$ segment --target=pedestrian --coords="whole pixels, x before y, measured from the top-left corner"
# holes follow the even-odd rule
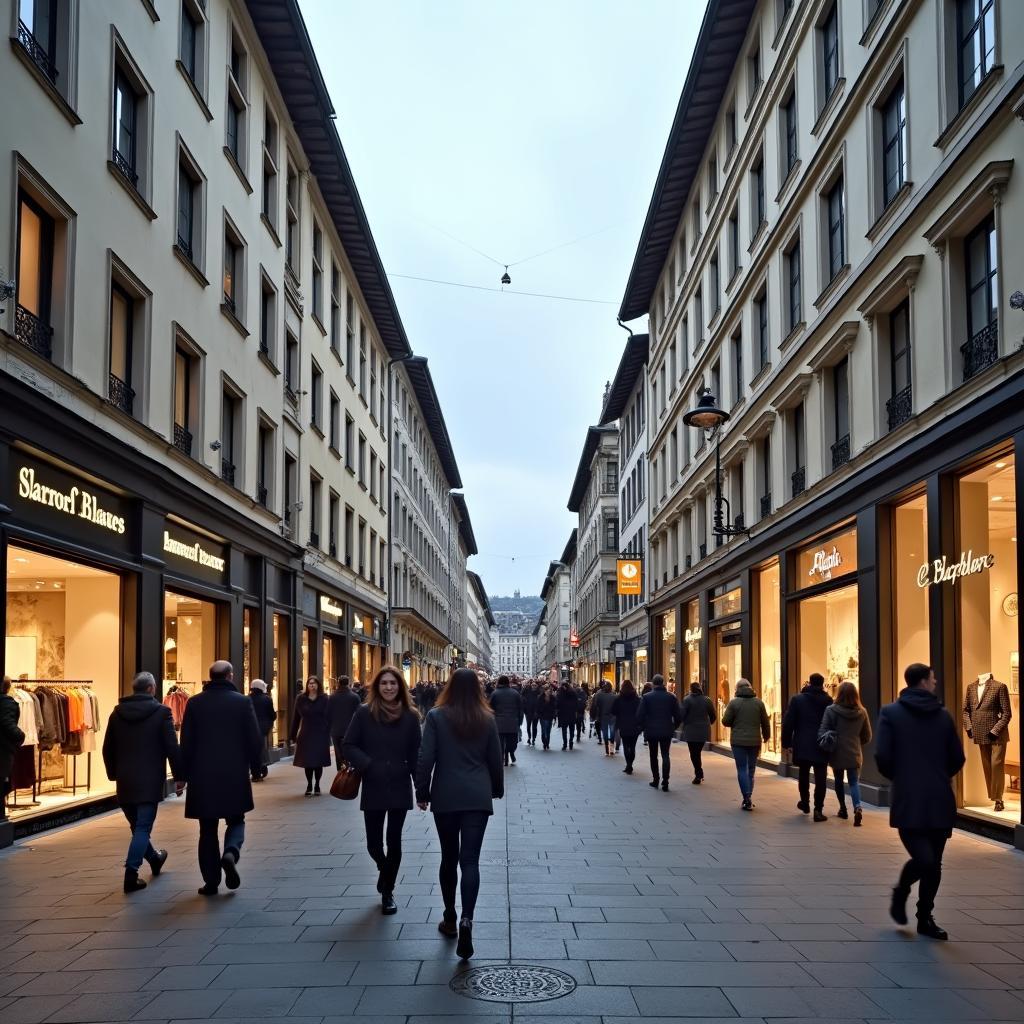
[[[406,815],[413,805],[413,782],[421,739],[420,718],[401,672],[392,666],[383,666],[370,683],[367,704],[357,707],[343,740],[343,758],[353,765],[362,778],[360,808],[363,812],[367,847],[370,856],[378,867],[377,891],[382,895],[381,911],[385,916],[397,913],[394,893],[402,857],[401,839]]]
[[[276,711],[272,699],[269,695],[266,682],[261,679],[254,679],[250,685],[250,695],[262,739],[262,748],[259,762],[258,771],[254,771],[252,781],[257,782],[263,781],[268,775],[270,759],[269,749],[272,731],[276,721]]]
[[[560,686],[557,697],[557,718],[563,741],[562,750],[573,750],[573,741],[578,729],[577,723],[579,706],[579,697],[567,682]]]
[[[936,696],[937,681],[930,666],[914,662],[904,672],[905,685],[896,702],[882,708],[878,721],[875,758],[881,774],[892,781],[890,820],[911,859],[904,866],[892,895],[889,913],[900,926],[908,923],[906,903],[913,885],[918,882],[917,933],[942,941],[949,937],[934,921],[933,909],[941,878],[942,857],[956,818],[956,802],[951,782],[965,764],[965,754],[952,719]]]
[[[496,687],[490,698],[490,704],[493,710],[503,750],[504,765],[516,764],[515,754],[521,721],[523,716],[523,703],[519,692],[511,687],[509,678],[502,674],[498,679]]]
[[[662,790],[667,792],[669,787],[671,742],[673,734],[681,721],[681,712],[679,703],[675,696],[667,692],[664,677],[657,673],[652,679],[652,690],[642,697],[637,714],[637,723],[641,729],[648,744],[652,776],[651,787],[657,788],[660,782]],[[661,766],[659,771],[658,751],[661,755]]]
[[[527,745],[536,745],[539,717],[538,710],[541,697],[540,687],[532,682],[529,682],[522,691],[523,709],[527,727]]]
[[[9,692],[13,684],[12,678],[8,675],[4,675],[0,684],[0,809],[11,789],[11,778],[15,753],[24,743],[25,735],[18,725],[20,713],[19,705]],[[4,813],[0,810],[0,817]]]
[[[552,726],[557,714],[557,700],[553,687],[544,687],[539,698],[537,711],[540,728],[542,747],[544,751],[549,750]]]
[[[323,768],[330,765],[330,722],[327,697],[323,694],[320,680],[315,676],[309,676],[304,691],[297,697],[293,712],[289,740],[295,744],[293,766],[304,769],[306,784],[305,797],[319,796]]]
[[[592,716],[596,713],[600,737],[604,744],[606,756],[614,756],[616,719],[612,709],[616,702],[618,696],[613,690],[610,681],[604,681],[592,700]]]
[[[755,808],[752,802],[757,758],[760,754],[762,739],[766,742],[770,736],[770,720],[765,705],[756,695],[749,681],[741,678],[736,683],[735,694],[723,712],[722,724],[732,730],[730,739],[742,798],[742,810],[751,811]]]
[[[856,684],[843,680],[838,689],[835,702],[825,710],[819,732],[819,745],[828,754],[835,780],[835,787],[839,805],[838,817],[845,820],[849,817],[846,805],[844,776],[849,783],[854,812],[854,827],[862,826],[862,809],[859,776],[863,763],[863,747],[871,742],[872,732],[868,716],[862,705]]]
[[[328,711],[330,736],[335,756],[335,767],[340,770],[343,760],[342,749],[346,733],[356,711],[361,705],[361,701],[351,688],[349,677],[340,675],[334,691],[328,699]]]
[[[635,759],[637,739],[641,730],[636,720],[640,704],[640,699],[632,682],[627,679],[622,684],[620,691],[610,709],[621,740],[625,761],[624,774],[633,775],[633,764]]]
[[[714,704],[704,693],[700,683],[691,683],[690,693],[684,698],[681,711],[682,717],[683,739],[687,743],[690,757],[694,770],[693,784],[698,785],[704,781],[704,773],[702,763],[702,754],[705,744],[711,740],[710,726],[717,720]]]
[[[427,715],[416,775],[416,791],[419,810],[432,810],[441,848],[439,878],[444,908],[438,931],[449,937],[457,937],[456,954],[465,961],[473,955],[472,930],[475,907],[480,885],[479,856],[494,800],[504,796],[501,744],[492,709],[484,697],[479,680],[473,670],[464,668],[455,670],[434,707]],[[455,904],[459,870],[461,874],[461,919],[457,918]]]
[[[201,691],[186,702],[180,733],[181,778],[187,785],[185,817],[199,820],[198,860],[205,885],[199,890],[200,895],[209,896],[217,894],[222,872],[228,889],[237,889],[241,883],[237,867],[245,836],[244,814],[254,809],[250,772],[259,762],[262,740],[251,701],[235,689],[231,662],[217,661],[210,668],[210,678]],[[226,826],[222,853],[218,834],[220,820],[225,820]]]
[[[577,702],[577,713],[575,734],[577,743],[581,742],[586,723],[586,716],[589,704],[590,696],[589,688],[588,684],[584,683],[581,686],[573,688]],[[590,734],[593,735],[593,728]]]
[[[818,744],[818,735],[825,710],[833,702],[824,689],[824,677],[818,673],[812,673],[802,691],[791,699],[783,720],[782,735],[782,747],[791,751],[793,762],[799,769],[798,785],[800,798],[797,807],[805,814],[810,813],[810,776],[814,774],[814,822],[828,820],[823,810],[827,786],[827,768],[828,756]]]

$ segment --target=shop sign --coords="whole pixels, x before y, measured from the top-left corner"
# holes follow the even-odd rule
[[[576,628],[571,628],[569,635],[569,643],[572,648],[580,648],[580,638]]]
[[[379,639],[380,631],[380,619],[374,616],[366,615],[354,610],[352,612],[352,632],[373,639]]]
[[[614,660],[625,660],[627,657],[627,644],[622,641],[613,642],[612,649]]]
[[[843,563],[842,555],[834,544],[831,550],[823,549],[814,553],[812,566],[808,574],[812,579],[816,574],[820,580],[827,580],[832,578],[833,572],[841,567]]]
[[[226,575],[227,563],[227,546],[215,542],[208,538],[181,527],[167,520],[162,539],[162,550],[164,554],[171,557],[169,563],[185,570],[191,575],[219,583],[223,582]]]
[[[617,594],[621,596],[638,595],[642,594],[642,562],[638,559],[617,559]]]
[[[343,606],[334,601],[326,595],[321,594],[319,600],[319,605],[321,613],[332,617],[338,619],[344,614],[344,610]]]
[[[684,641],[691,650],[701,641],[703,634],[703,630],[701,626],[690,628],[686,628],[684,635]]]
[[[797,584],[799,588],[813,586],[857,571],[856,530],[850,529],[822,543],[816,544],[800,550],[798,557],[798,577]]]
[[[922,589],[932,585],[948,583],[954,584],[964,577],[988,571],[994,566],[995,556],[991,553],[976,555],[969,548],[967,552],[962,552],[959,561],[950,563],[945,556],[930,563],[926,563],[920,567],[917,576],[917,586]]]

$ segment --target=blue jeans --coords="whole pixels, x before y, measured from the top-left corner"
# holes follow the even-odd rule
[[[753,791],[757,757],[760,751],[760,747],[755,747],[732,745],[732,750],[736,764],[737,775],[742,797],[746,800],[751,798]]]
[[[833,769],[835,778],[835,785],[836,793],[840,806],[845,806],[845,796],[844,775],[848,778],[854,810],[862,807],[858,771],[854,769]]]
[[[219,841],[219,819],[200,819],[200,830],[198,848],[198,857],[201,874],[205,883],[216,886],[221,882],[221,853]],[[245,836],[244,814],[226,819],[223,852],[233,852],[238,860]]]
[[[546,747],[550,744],[550,740],[553,722],[551,719],[540,719],[540,728],[542,745]]]
[[[615,738],[615,718],[608,717],[601,719],[600,728],[601,738],[606,742],[614,742]]]
[[[157,813],[157,803],[141,803],[121,807],[132,830],[132,836],[125,863],[127,869],[137,872],[141,867],[144,859],[150,859],[156,856],[156,852],[151,843],[151,834]]]

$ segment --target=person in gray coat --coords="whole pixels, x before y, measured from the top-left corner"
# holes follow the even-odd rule
[[[860,701],[858,689],[854,683],[845,680],[839,686],[835,702],[825,709],[819,733],[819,744],[829,755],[829,762],[834,772],[836,793],[839,804],[838,818],[846,820],[849,816],[846,805],[844,775],[849,784],[854,810],[854,826],[862,826],[862,811],[859,776],[863,763],[863,747],[871,742],[872,732],[868,716]]]
[[[461,959],[468,959],[473,955],[472,932],[474,910],[480,887],[479,857],[488,821],[493,812],[493,800],[504,797],[501,743],[492,709],[473,670],[464,667],[455,671],[426,718],[415,776],[417,805],[421,811],[432,810],[441,848],[439,879],[445,911],[438,930],[444,935],[458,938],[456,952]],[[456,917],[455,902],[460,867],[462,919]]]
[[[524,711],[523,701],[519,691],[511,687],[509,677],[502,674],[497,681],[497,685],[490,697],[490,704],[494,714],[497,728],[502,745],[505,767],[516,763],[515,753],[518,743],[519,733]]]
[[[681,713],[682,717],[683,737],[688,746],[690,758],[694,769],[693,784],[698,785],[704,781],[704,773],[702,765],[702,754],[705,744],[711,740],[710,726],[716,721],[716,711],[713,703],[704,693],[699,683],[691,683],[690,692],[682,703]]]
[[[617,697],[609,681],[603,681],[600,689],[594,696],[591,703],[591,716],[597,720],[600,736],[604,743],[606,756],[614,756],[616,722],[613,710]]]

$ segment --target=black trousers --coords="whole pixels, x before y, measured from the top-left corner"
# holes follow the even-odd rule
[[[376,811],[363,810],[368,853],[380,869],[380,888],[382,892],[393,892],[399,872],[402,856],[401,840],[405,820],[408,813],[406,809],[392,809]]]
[[[584,716],[582,714],[577,718],[576,725],[576,738],[580,739],[584,730],[585,720]]]
[[[628,736],[624,734],[620,734],[621,742],[624,756],[627,767],[632,767],[636,755],[637,735]]]
[[[810,789],[810,777],[813,770],[814,778],[814,793],[813,806],[817,811],[823,808],[827,791],[827,763],[816,763],[812,764],[804,763],[799,765],[798,789],[801,801],[805,803],[809,803]]]
[[[514,755],[518,745],[518,733],[500,733],[500,737],[504,758],[507,763],[510,755]]]
[[[559,728],[561,728],[563,743],[563,747],[573,744],[575,725],[566,726],[564,725]]]
[[[648,739],[648,745],[652,775],[655,781],[661,780],[668,781],[670,774],[670,761],[671,737],[655,739]],[[660,750],[661,757],[661,770],[659,773],[658,755]]]
[[[461,870],[461,908],[463,917],[472,921],[480,885],[479,859],[483,841],[490,815],[485,811],[435,812],[434,817],[441,848],[441,861],[439,871],[439,879],[445,911],[451,913],[455,911],[456,890]]]
[[[942,858],[949,835],[945,830],[899,829],[898,833],[901,841],[911,858],[904,866],[899,879],[898,888],[908,893],[914,883],[919,882],[917,913],[919,919],[931,916],[941,879]]]
[[[536,717],[527,717],[526,721],[527,725],[527,737],[528,741],[535,741],[537,737],[539,719]]]
[[[698,742],[694,741],[687,744],[692,765],[695,773],[695,777],[703,779],[704,773],[702,765],[702,752],[705,745],[703,741]]]
[[[322,767],[311,768],[307,767],[304,771],[307,783],[307,788],[312,788],[315,782],[316,787],[320,786],[323,771]]]
[[[219,835],[220,819],[199,819],[198,860],[203,881],[209,885],[218,886],[221,880],[221,851]],[[240,857],[240,851],[245,838],[244,814],[225,818],[224,853],[233,852],[237,861]]]

